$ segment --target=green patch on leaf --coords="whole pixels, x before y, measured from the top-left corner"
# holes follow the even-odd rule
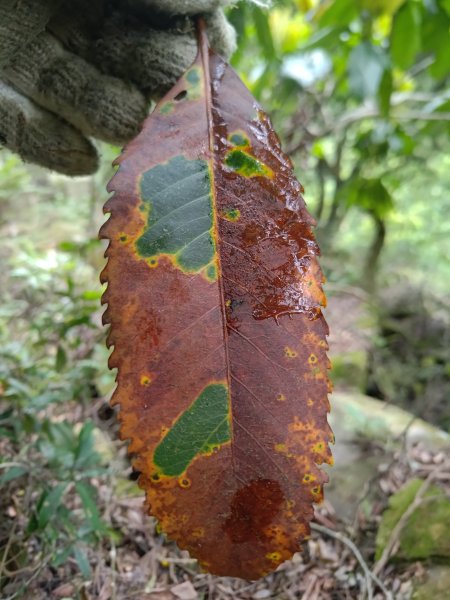
[[[190,83],[194,85],[196,85],[200,83],[201,79],[200,75],[200,71],[198,67],[193,67],[187,72],[186,76],[186,80]]]
[[[229,141],[235,146],[245,147],[250,145],[249,139],[242,133],[238,131],[233,133],[229,136]]]
[[[235,222],[239,220],[241,215],[240,210],[235,208],[231,208],[231,209],[226,210],[223,215],[224,218],[229,221]]]
[[[244,150],[237,149],[233,149],[225,156],[225,164],[230,168],[240,175],[247,177],[265,176],[270,177],[274,175],[271,169]]]
[[[153,460],[162,475],[169,476],[180,476],[198,454],[207,453],[230,440],[229,407],[228,389],[226,385],[215,383],[207,386],[193,403],[178,419],[157,447],[155,451]]]
[[[196,100],[200,98],[203,92],[202,87],[202,81],[201,72],[199,67],[194,65],[186,72],[185,78],[187,85],[187,98],[190,100]]]
[[[217,269],[216,264],[212,263],[207,267],[206,272],[206,276],[208,280],[212,281],[216,281],[218,277]]]
[[[167,101],[161,106],[160,111],[161,114],[169,114],[174,110],[175,106],[174,102],[170,101]]]
[[[174,264],[184,272],[197,272],[208,265],[215,255],[215,249],[212,232],[213,225],[212,212],[211,185],[208,164],[205,160],[188,160],[181,156],[176,156],[166,163],[158,165],[143,173],[140,185],[141,197],[144,203],[148,204],[148,217],[146,230],[136,241],[136,248],[138,255],[151,261],[156,265],[158,255],[168,255],[174,259]]]

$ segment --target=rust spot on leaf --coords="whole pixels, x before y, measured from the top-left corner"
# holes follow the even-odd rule
[[[268,525],[272,522],[274,518],[280,510],[284,497],[282,491],[278,482],[265,479],[251,481],[247,486],[238,490],[235,494],[231,504],[231,514],[222,528],[234,543],[242,543],[257,539]],[[258,506],[255,502],[255,498],[258,498]]]
[[[294,358],[298,356],[298,352],[288,346],[286,346],[285,349],[285,356],[288,358]]]

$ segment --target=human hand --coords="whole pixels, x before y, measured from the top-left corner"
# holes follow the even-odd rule
[[[233,52],[235,43],[234,31],[226,20],[220,7],[231,0],[111,0],[0,0],[0,144],[19,154],[23,159],[69,175],[83,175],[93,173],[98,165],[98,154],[90,137],[121,145],[136,135],[148,111],[149,101],[159,99],[176,81],[195,58],[197,47],[194,18],[201,13],[206,19],[211,46],[226,58]]]

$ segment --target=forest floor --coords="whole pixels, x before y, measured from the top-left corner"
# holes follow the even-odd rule
[[[197,563],[159,533],[155,521],[143,512],[143,494],[133,480],[126,454],[126,444],[118,440],[115,416],[101,397],[90,407],[74,402],[62,403],[46,410],[46,417],[57,422],[67,422],[77,428],[90,419],[96,424],[97,451],[108,468],[107,476],[92,476],[89,483],[96,489],[98,514],[109,530],[95,544],[85,544],[84,550],[90,573],[89,577],[83,576],[79,561],[72,554],[56,567],[53,560],[61,540],[57,537],[43,541],[46,532],[36,535],[29,534],[30,518],[40,499],[19,479],[10,482],[2,490],[0,501],[0,600],[170,600],[383,600],[428,600],[431,596],[417,596],[415,590],[429,579],[433,567],[428,560],[394,561],[402,531],[408,525],[408,516],[391,532],[384,554],[376,561],[376,538],[382,516],[392,496],[408,482],[416,478],[423,482],[413,501],[419,507],[428,486],[436,484],[450,495],[450,465],[443,450],[437,448],[431,449],[420,443],[406,443],[410,421],[392,445],[357,437],[352,444],[358,463],[370,464],[376,454],[376,465],[368,476],[360,476],[357,498],[352,500],[351,510],[344,510],[347,496],[335,489],[317,508],[310,539],[303,544],[303,549],[273,573],[255,582],[214,576],[200,572]],[[333,303],[333,314],[328,316],[332,327],[331,354],[338,355],[367,350],[372,330],[360,327],[359,321],[365,319],[358,296],[352,293]],[[64,506],[74,514],[82,513],[80,499],[72,485],[64,494]],[[0,442],[0,455],[13,464],[18,458],[6,438]],[[447,590],[440,595],[433,592],[432,600],[448,600]],[[343,485],[331,470],[330,476],[337,486]],[[340,394],[352,393],[347,387],[341,387]],[[356,478],[356,468],[352,466],[351,477]],[[331,500],[340,497],[340,506]]]
[[[376,537],[382,513],[388,505],[389,498],[414,477],[424,481],[415,501],[419,504],[425,488],[435,481],[450,494],[450,465],[443,450],[425,448],[422,443],[406,444],[407,425],[395,448],[364,439],[357,440],[358,462],[368,462],[377,454],[376,467],[369,479],[360,481],[360,495],[349,510],[353,518],[344,517],[342,510],[327,499],[317,508],[310,538],[292,560],[281,565],[276,572],[255,582],[214,576],[200,572],[196,562],[159,533],[154,520],[143,512],[143,495],[129,473],[126,445],[118,440],[115,416],[101,398],[87,413],[79,404],[67,405],[57,418],[81,423],[89,417],[97,424],[97,449],[110,466],[108,478],[92,478],[91,482],[97,489],[99,515],[115,533],[85,550],[93,575],[87,580],[82,576],[76,560],[71,556],[58,568],[49,564],[49,557],[41,554],[39,546],[33,538],[28,537],[27,566],[15,569],[12,549],[24,539],[28,513],[35,499],[29,494],[27,505],[20,487],[11,488],[12,496],[1,498],[0,511],[6,518],[0,526],[1,537],[10,550],[7,561],[0,564],[5,579],[0,598],[7,600],[25,598],[29,600],[277,600],[382,600],[409,600],[416,597],[413,591],[429,577],[427,561],[391,562],[390,557],[395,555],[402,530],[407,524],[393,530],[380,560],[375,560]],[[358,313],[358,302],[351,300],[336,303],[343,317],[333,316],[339,340],[332,351],[338,353],[365,347],[365,335],[345,319],[349,312]],[[75,494],[68,492],[65,502],[70,511],[80,510]],[[434,595],[433,600],[445,600],[445,595]]]
[[[390,563],[388,559],[394,553],[401,530],[393,531],[387,546],[390,550],[379,562],[374,561],[375,537],[382,510],[386,507],[388,498],[412,477],[422,478],[426,487],[433,480],[450,489],[450,467],[443,452],[432,453],[417,447],[385,457],[377,475],[361,489],[360,507],[352,523],[342,522],[329,502],[325,501],[317,510],[311,537],[304,545],[303,550],[272,574],[255,582],[209,575],[200,572],[195,561],[158,533],[154,520],[145,515],[142,509],[142,497],[134,482],[115,476],[105,483],[98,483],[99,508],[102,516],[120,534],[114,543],[111,538],[87,550],[93,578],[84,582],[75,560],[69,559],[58,568],[46,564],[47,560],[31,542],[28,549],[29,565],[15,572],[9,560],[4,572],[9,581],[3,588],[1,599],[24,598],[28,600],[78,599],[83,600],[222,600],[243,599],[315,600],[378,599],[409,600],[415,586],[427,579],[427,567],[419,561],[406,564]],[[9,517],[11,545],[21,537],[19,529],[27,520],[18,511],[25,508],[20,499],[2,498],[2,509]],[[362,508],[365,498],[375,491],[370,515]],[[125,465],[125,446],[120,442],[111,442]],[[67,500],[70,509],[70,495]]]

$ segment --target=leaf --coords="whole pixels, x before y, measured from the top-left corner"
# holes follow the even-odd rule
[[[380,110],[380,114],[385,118],[389,116],[390,110],[390,105],[391,97],[393,89],[393,80],[392,73],[391,69],[386,69],[383,74],[380,83],[378,91],[378,103]]]
[[[3,485],[11,481],[20,477],[29,471],[26,467],[18,466],[13,466],[6,471],[0,478],[0,485]]]
[[[299,549],[299,541],[308,536],[314,501],[320,501],[326,476],[316,465],[332,461],[328,445],[333,436],[327,422],[327,327],[320,310],[325,301],[321,287],[323,280],[317,260],[318,248],[311,231],[313,220],[308,214],[290,161],[282,152],[271,122],[230,67],[208,49],[204,37],[195,63],[162,100],[118,160],[120,167],[108,188],[115,193],[104,207],[111,215],[100,235],[110,240],[102,281],[109,283],[103,299],[109,305],[103,320],[111,325],[107,343],[114,346],[109,365],[118,369],[118,384],[112,404],[120,404],[121,437],[130,441],[134,469],[140,472],[139,485],[146,490],[149,511],[158,518],[163,531],[198,558],[203,568],[215,573],[253,579],[270,572]]]
[[[337,25],[347,25],[358,16],[358,4],[352,0],[332,0],[327,2],[326,5],[325,11],[319,11],[319,21],[320,27],[325,27]]]
[[[38,503],[37,510],[37,524],[39,529],[42,530],[46,527],[48,523],[54,516],[58,508],[61,503],[62,497],[66,489],[68,484],[66,481],[55,485],[51,490],[43,493]]]
[[[449,15],[438,7],[433,14],[428,13],[424,15],[422,34],[422,44],[424,52],[431,52],[433,56],[434,60],[433,64],[429,67],[429,71],[432,76],[437,79],[441,79],[447,76],[450,68],[450,42],[448,33],[450,25],[450,19]]]
[[[93,487],[81,481],[77,481],[75,484],[75,488],[82,502],[86,514],[89,518],[93,530],[100,533],[105,531],[105,526],[101,519],[99,510],[98,510],[95,499],[95,491]]]
[[[252,5],[252,15],[255,23],[257,39],[263,55],[267,62],[275,61],[277,57],[271,30],[268,18],[268,12],[255,5]]]
[[[58,373],[63,371],[63,370],[67,364],[67,356],[66,352],[62,346],[58,344],[55,360],[55,369]]]
[[[383,75],[389,64],[387,57],[382,48],[374,45],[369,42],[365,41],[353,48],[350,54],[348,63],[349,79],[350,86],[355,95],[362,99],[375,96],[379,88]]]
[[[390,47],[392,60],[394,64],[402,69],[406,69],[412,65],[420,49],[421,41],[421,14],[419,5],[415,2],[406,2],[394,16],[391,34]]]
[[[357,176],[347,181],[345,185],[340,189],[340,194],[349,206],[357,206],[363,210],[376,216],[381,219],[385,218],[392,210],[394,205],[393,200],[391,195],[381,180],[376,178],[365,178]]]
[[[78,546],[75,545],[73,548],[74,557],[77,563],[81,573],[85,580],[88,580],[92,578],[92,572],[86,552]]]

